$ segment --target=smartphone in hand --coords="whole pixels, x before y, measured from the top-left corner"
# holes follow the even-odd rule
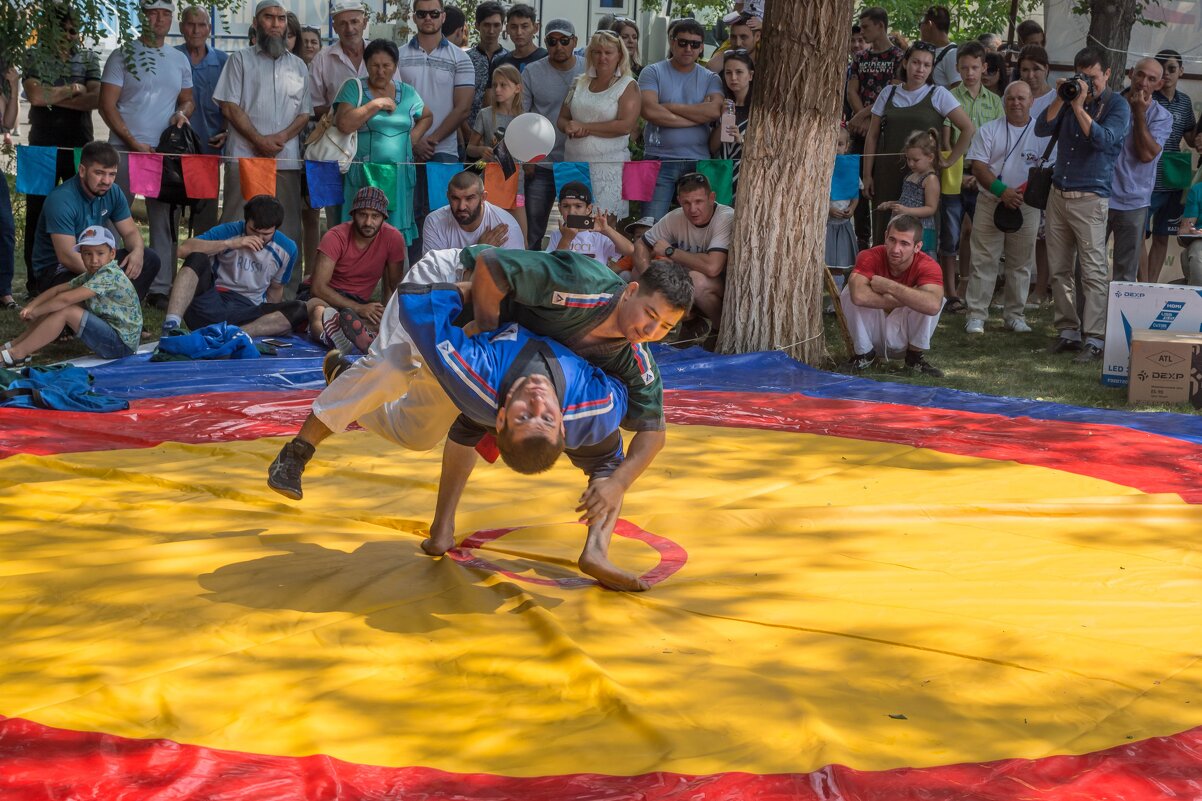
[[[593,230],[595,223],[593,216],[589,215],[567,215],[565,218],[565,225],[570,228],[578,230]]]

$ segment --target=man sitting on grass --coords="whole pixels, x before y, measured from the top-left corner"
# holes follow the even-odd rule
[[[921,251],[921,221],[909,215],[899,215],[889,222],[885,235],[885,244],[861,251],[847,285],[840,297],[856,356],[852,363],[852,370],[864,370],[878,358],[878,348],[886,359],[889,351],[898,352],[905,351],[905,366],[910,369],[932,377],[942,377],[942,371],[927,362],[925,357],[943,305],[943,276],[939,264]]]
[[[40,294],[20,312],[20,319],[33,325],[16,340],[5,344],[0,356],[4,367],[13,368],[27,360],[35,351],[56,340],[68,325],[80,340],[99,356],[106,359],[120,358],[136,352],[142,327],[141,307],[133,284],[116,260],[116,242],[111,232],[103,226],[93,226],[84,230],[74,247],[86,272],[67,283],[52,286]]]

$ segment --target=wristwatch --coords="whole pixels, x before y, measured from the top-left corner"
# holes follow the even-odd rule
[[[668,246],[666,249],[665,247],[664,256],[670,259],[676,250],[675,246]]]

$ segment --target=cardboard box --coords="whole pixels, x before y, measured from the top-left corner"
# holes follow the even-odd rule
[[[1154,330],[1133,331],[1130,354],[1129,403],[1173,404],[1190,403],[1196,408],[1202,408],[1202,333],[1175,332]]]
[[[1134,332],[1142,330],[1191,332],[1196,334],[1202,330],[1202,288],[1192,286],[1127,282],[1111,282],[1109,291],[1106,340],[1104,351],[1102,383],[1109,386],[1125,386],[1128,382],[1128,369],[1131,362],[1130,344]]]

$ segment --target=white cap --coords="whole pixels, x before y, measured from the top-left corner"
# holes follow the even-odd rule
[[[351,11],[365,13],[365,7],[362,0],[332,0],[330,13],[332,18],[341,13]]]
[[[78,238],[76,244],[73,248],[74,252],[79,252],[82,246],[89,246],[93,245],[106,244],[116,250],[116,242],[112,233],[108,228],[101,226],[91,226],[83,231]]]
[[[174,12],[174,6],[171,0],[142,0],[141,4],[141,8],[144,12],[152,10],[164,10]]]

